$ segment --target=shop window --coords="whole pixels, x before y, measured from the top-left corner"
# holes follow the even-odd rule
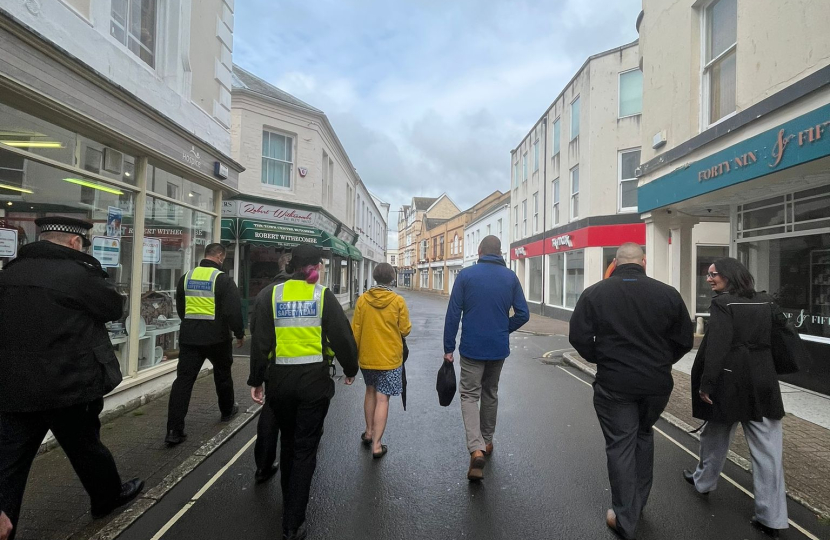
[[[618,167],[619,175],[618,179],[619,183],[618,208],[619,212],[633,212],[637,211],[637,194],[638,180],[636,176],[636,170],[639,166],[641,153],[640,149],[623,151],[619,153],[619,160]]]
[[[123,374],[129,375],[128,337],[125,330],[131,285],[132,255],[133,251],[132,230],[134,225],[133,202],[135,196],[133,192],[85,176],[79,172],[71,173],[0,148],[0,240],[0,269],[14,257],[22,246],[37,240],[36,218],[52,215],[61,215],[83,219],[94,223],[90,234],[93,238],[89,253],[99,259],[107,275],[108,280],[124,298],[124,312],[118,320],[106,322]]]
[[[566,287],[565,294],[565,306],[569,308],[574,308],[584,288],[584,250],[577,251],[571,251],[566,253],[566,278],[565,283]]]
[[[527,259],[528,271],[528,284],[527,288],[528,294],[528,301],[533,302],[541,302],[542,298],[542,287],[544,276],[543,264],[544,258],[540,256],[538,257],[532,257]]]
[[[162,169],[151,164],[148,168],[147,177],[147,188],[149,192],[169,197],[179,202],[193,206],[206,211],[214,211],[214,194],[213,190]]]
[[[424,289],[428,288],[429,284],[429,278],[428,271],[426,270],[422,270],[420,274],[421,280],[420,287]]]
[[[438,290],[443,290],[443,270],[434,270],[433,275],[433,289]]]
[[[66,164],[75,165],[76,145],[77,134],[59,127],[46,121],[13,108],[0,102],[0,143],[16,148]]]
[[[291,177],[293,169],[293,138],[288,136],[263,130],[262,139],[262,161],[261,182],[266,185],[287,188],[291,188]],[[326,168],[324,163],[324,173],[328,175],[332,173],[331,167]],[[323,187],[328,190],[327,198],[331,192],[331,187],[327,184]]]
[[[549,285],[548,294],[548,304],[555,306],[564,306],[564,287],[565,257],[565,253],[555,253],[548,256]]]
[[[619,118],[642,114],[643,75],[639,68],[621,73],[619,77]]]
[[[603,256],[602,277],[605,278],[611,268],[611,267],[616,256],[617,247],[604,247],[603,250]]]
[[[560,183],[558,178],[552,182],[552,199],[553,203],[552,208],[552,226],[558,225],[560,221]]]
[[[705,52],[703,71],[703,83],[704,109],[706,113],[706,126],[711,125],[736,111],[736,59],[737,37],[737,0],[716,0],[705,8],[704,18]]]
[[[141,335],[137,369],[144,370],[177,358],[179,346],[178,342],[180,322],[176,309],[176,288],[179,280],[184,274],[197,266],[204,255],[204,249],[213,239],[213,216],[148,195],[145,225],[145,243],[160,246],[158,257],[145,259],[142,269],[142,292],[141,317],[146,328]]]
[[[729,250],[727,246],[702,246],[698,245],[696,249],[696,307],[696,314],[708,314],[713,294],[710,286],[707,281],[707,275],[710,266],[715,260],[729,255]]]
[[[151,67],[155,67],[157,23],[156,18],[157,9],[156,0],[112,0],[111,7],[110,35],[124,45],[134,54]]]

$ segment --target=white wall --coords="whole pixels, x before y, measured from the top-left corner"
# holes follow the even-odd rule
[[[212,0],[196,5],[196,0],[167,0],[158,2],[156,56],[155,67],[150,67],[110,35],[111,2],[103,0],[75,0],[65,3],[59,0],[41,0],[37,2],[3,2],[2,7],[13,17],[88,66],[224,153],[230,153],[230,139],[227,110],[222,106],[203,109],[192,101],[192,84],[194,80],[200,85],[198,94],[206,101],[220,103],[223,99],[220,88],[230,88],[230,78],[222,76],[223,68],[230,69],[233,28],[233,1]],[[210,21],[210,32],[200,32],[191,41],[192,13],[197,7],[201,17]],[[217,55],[220,48],[216,40],[222,41],[227,51]],[[193,66],[205,66],[211,73],[204,73]]]
[[[464,267],[474,265],[478,259],[478,244],[473,241],[467,242],[467,235],[478,233],[477,239],[483,239],[487,234],[487,227],[490,226],[492,235],[500,237],[502,248],[502,255],[508,262],[509,242],[509,225],[508,221],[510,217],[509,206],[510,205],[506,204],[496,211],[474,222],[472,222],[465,227],[462,239],[464,246]],[[502,220],[503,228],[501,235],[499,236],[498,225],[498,220]]]

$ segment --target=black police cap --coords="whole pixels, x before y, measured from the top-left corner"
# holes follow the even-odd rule
[[[88,232],[94,225],[87,221],[75,218],[60,216],[49,216],[35,219],[36,226],[40,227],[40,233],[52,232],[56,232],[79,235],[82,238],[84,247],[88,247],[91,243],[88,237]]]

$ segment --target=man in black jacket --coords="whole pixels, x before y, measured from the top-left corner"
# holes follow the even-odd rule
[[[120,367],[110,342],[105,322],[121,319],[124,300],[106,280],[107,275],[97,260],[82,251],[90,245],[87,235],[92,223],[68,217],[45,217],[34,221],[41,229],[40,241],[23,246],[17,257],[0,272],[0,326],[2,333],[0,344],[0,507],[16,529],[28,474],[41,443],[50,429],[65,452],[90,497],[92,518],[103,517],[134,498],[143,487],[143,481],[134,479],[122,484],[114,459],[100,439],[99,415],[103,408],[103,397],[121,381]],[[0,516],[0,531],[4,525]]]
[[[332,290],[316,284],[322,255],[320,249],[309,245],[295,247],[290,265],[292,279],[282,284],[271,284],[258,294],[255,305],[251,347],[251,367],[248,382],[253,400],[271,409],[277,420],[281,437],[280,468],[283,503],[283,540],[302,540],[307,534],[305,520],[311,485],[316,466],[316,456],[330,402],[335,390],[325,357],[326,343],[330,344],[345,373],[345,384],[352,384],[358,371],[357,348],[349,322]],[[288,337],[284,342],[278,340],[277,335]]]
[[[606,524],[622,538],[633,538],[640,514],[647,501],[651,487],[653,470],[653,427],[668,402],[673,386],[672,367],[693,345],[692,322],[681,296],[674,288],[645,276],[645,253],[637,243],[625,243],[617,250],[614,273],[609,278],[585,289],[577,303],[570,322],[570,342],[584,359],[597,365],[597,374],[594,386],[594,405],[606,442],[607,465],[612,494],[612,507],[606,514]]]
[[[180,335],[180,352],[176,379],[173,383],[169,400],[166,442],[170,447],[185,441],[184,425],[193,387],[206,358],[213,364],[213,374],[222,421],[229,421],[238,411],[238,406],[235,402],[231,368],[233,361],[231,331],[236,338],[238,348],[244,344],[244,328],[240,295],[236,285],[230,277],[222,271],[227,249],[216,242],[205,247],[205,257],[197,268],[182,276],[177,286],[176,297],[177,312],[182,321]]]

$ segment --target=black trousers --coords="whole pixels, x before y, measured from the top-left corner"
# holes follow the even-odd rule
[[[279,434],[279,426],[277,417],[273,408],[268,402],[267,396],[266,403],[262,408],[258,419],[257,428],[257,438],[255,444],[254,455],[257,470],[266,470],[274,464],[276,460],[278,438]]]
[[[606,444],[607,467],[612,496],[612,507],[617,517],[617,527],[623,538],[633,538],[639,517],[649,497],[653,476],[654,445],[652,428],[669,401],[670,395],[631,395],[611,391],[594,382],[594,405]]]
[[[312,479],[316,468],[318,447],[323,433],[324,422],[334,390],[334,383],[328,375],[326,366],[322,365],[311,368],[300,366],[277,366],[271,368],[266,390],[266,403],[277,420],[281,438],[280,468],[283,503],[283,532],[297,529],[305,520]]]
[[[103,398],[88,403],[52,410],[22,413],[0,413],[0,508],[7,514],[16,530],[27,479],[34,459],[47,433],[50,429],[64,451],[90,497],[92,509],[106,509],[115,502],[120,493],[121,481],[114,459],[109,451],[100,440],[100,425],[99,415],[103,408]],[[12,540],[16,534],[12,532]]]
[[[194,384],[206,358],[213,364],[213,374],[220,412],[223,416],[231,413],[235,402],[231,368],[233,360],[232,351],[232,340],[220,343],[208,345],[195,345],[181,344],[179,362],[177,368],[177,376],[172,386],[169,400],[167,430],[183,430]]]

